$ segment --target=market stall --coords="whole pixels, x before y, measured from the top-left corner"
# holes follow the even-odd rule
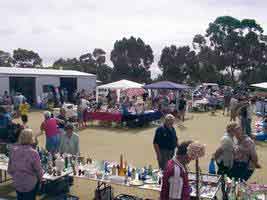
[[[86,121],[93,120],[109,122],[121,122],[123,117],[121,113],[119,112],[87,112],[85,116],[86,116]]]
[[[159,120],[161,119],[163,115],[160,111],[149,110],[142,113],[136,114],[138,113],[130,113],[126,115],[123,115],[122,120],[123,121],[127,123],[127,126],[132,126],[136,127],[146,125],[144,124]]]
[[[251,84],[250,86],[254,88],[256,88],[256,90],[253,94],[255,101],[256,99],[255,106],[255,112],[258,116],[259,115],[263,116],[267,114],[267,82],[263,82],[261,83]]]
[[[143,87],[146,89],[162,89],[175,90],[180,91],[178,90],[183,90],[190,89],[190,87],[186,85],[174,83],[175,82],[165,81],[159,81],[161,82],[151,83],[153,84],[148,84]]]
[[[94,181],[98,183],[98,185],[101,183],[105,183],[114,185],[118,185],[126,187],[133,187],[142,190],[149,190],[157,192],[161,192],[162,176],[162,171],[154,169],[150,166],[142,168],[138,168],[131,166],[127,166],[127,163],[123,161],[122,156],[121,157],[120,163],[112,161],[104,161],[86,160],[86,163],[80,163],[74,171],[73,176],[74,178],[83,179],[90,181]],[[200,195],[202,199],[215,199],[221,185],[221,176],[205,174],[200,174]],[[196,197],[196,173],[189,173],[189,179],[191,190],[191,197]]]
[[[87,112],[85,116],[86,116],[86,121],[96,121],[113,122],[120,123],[125,122],[127,126],[132,127],[140,127],[153,121],[156,121],[161,119],[162,115],[162,113],[158,111],[150,110],[146,111],[142,112],[144,113],[129,113],[126,115],[124,115],[120,112]]]
[[[250,86],[262,89],[267,89],[267,82],[263,82],[261,83],[251,84]]]
[[[152,96],[152,100],[153,104],[158,104],[158,106],[162,112],[167,113],[171,113],[175,115],[177,112],[179,96],[180,93],[190,89],[190,87],[189,86],[168,81],[161,81],[155,83],[149,84],[144,86],[144,89],[151,90]]]
[[[192,111],[194,111],[205,112],[209,110],[211,106],[214,107],[219,108],[223,108],[224,98],[223,90],[221,90],[219,89],[219,85],[215,83],[203,83],[198,86],[195,89],[192,94]]]
[[[140,95],[144,90],[142,88],[143,85],[132,81],[126,80],[120,80],[115,82],[103,85],[96,87],[96,99],[97,103],[99,99],[99,94],[100,90],[115,90],[117,94],[117,101],[118,103],[120,99],[120,95],[122,91],[126,91],[129,94],[131,91],[130,89],[134,89],[132,91],[137,92],[140,92]]]
[[[152,121],[158,120],[163,116],[160,112],[153,110],[146,110],[143,99],[143,95],[145,92],[143,85],[132,81],[125,80],[121,80],[109,84],[98,86],[96,89],[96,97],[98,104],[95,108],[90,108],[86,111],[85,118],[86,121],[94,120],[108,122],[118,122],[116,123],[125,122],[129,126],[133,125],[134,127],[143,125]],[[103,98],[99,99],[101,96],[108,101],[107,103]],[[106,90],[106,93],[103,93],[103,90]]]
[[[43,180],[40,186],[40,194],[43,195],[56,195],[64,193],[68,193],[70,185],[69,185],[67,177],[73,173],[72,167],[67,164],[66,163],[66,158],[64,161],[64,158],[57,155],[56,158],[52,158],[51,154],[48,154],[46,151],[42,150],[40,151],[38,150],[42,164],[42,167],[44,171]],[[4,154],[0,154],[0,183],[3,183],[8,181],[12,179],[7,175],[9,158]],[[61,186],[57,188],[58,184],[61,184]]]
[[[99,185],[100,183],[104,183],[113,185],[117,185],[125,187],[130,187],[142,190],[148,190],[157,192],[161,192],[162,179],[163,175],[161,170],[153,169],[151,165],[140,168],[127,164],[122,155],[120,157],[120,162],[106,160],[98,161],[88,157],[74,156],[65,154],[61,156],[57,155],[56,159],[52,159],[50,155],[45,152],[38,150],[42,161],[42,165],[45,172],[43,178],[46,184],[61,180],[68,176],[77,179],[82,179],[95,182]],[[222,177],[218,175],[204,174],[205,173],[197,174],[189,171],[188,175],[191,197],[195,199],[198,192],[200,199],[221,199],[220,192]],[[267,185],[261,184],[248,184],[244,182],[239,182],[233,181],[227,178],[226,183],[226,190],[230,199],[255,199],[266,200],[267,189]],[[6,173],[8,168],[8,162],[9,158],[5,155],[0,155],[0,170]],[[1,177],[3,181],[11,180],[5,177]],[[199,189],[197,192],[197,186]]]

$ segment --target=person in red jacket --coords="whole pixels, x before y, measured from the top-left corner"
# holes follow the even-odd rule
[[[168,161],[168,163],[163,174],[163,179],[162,188],[161,192],[160,197],[161,200],[190,200],[190,189],[188,177],[187,166],[190,162],[191,160],[188,155],[187,153],[187,149],[188,145],[192,143],[192,141],[187,141],[180,144],[176,153],[176,157]]]

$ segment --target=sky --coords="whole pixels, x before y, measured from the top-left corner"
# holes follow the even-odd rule
[[[44,65],[51,65],[57,58],[69,58],[78,57],[83,54],[88,52],[92,52],[94,48],[101,48],[106,51],[108,58],[115,41],[123,38],[132,36],[142,38],[146,44],[150,44],[154,52],[155,60],[151,69],[154,78],[160,71],[157,66],[161,51],[164,47],[172,44],[177,45],[191,45],[194,35],[199,34],[204,34],[207,28],[209,23],[214,21],[218,16],[230,15],[239,19],[250,18],[255,19],[263,28],[267,30],[267,0],[101,0],[0,0],[0,50],[11,52],[17,48],[24,48],[38,52],[43,60]]]

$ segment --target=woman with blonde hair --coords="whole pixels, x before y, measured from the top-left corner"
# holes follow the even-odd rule
[[[11,151],[8,167],[8,173],[12,176],[17,195],[17,200],[35,200],[38,188],[39,182],[41,181],[43,174],[43,170],[41,166],[41,161],[38,152],[31,146],[34,142],[33,137],[33,131],[30,129],[25,129],[20,133],[18,144],[14,145]]]

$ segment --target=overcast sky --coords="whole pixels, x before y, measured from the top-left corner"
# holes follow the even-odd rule
[[[161,50],[164,46],[172,44],[181,45],[191,45],[193,36],[198,33],[203,35],[209,23],[215,20],[217,16],[228,15],[241,19],[244,18],[253,18],[267,30],[267,0],[101,0],[0,0],[0,49],[5,51],[12,52],[12,50],[19,47],[36,51],[43,59],[45,65],[53,63],[53,61],[59,58],[76,57],[84,53],[92,51],[96,47],[105,49],[109,55],[115,41],[122,38],[131,36],[140,37],[153,48],[156,62],[153,66],[153,74],[159,73],[156,67]]]

